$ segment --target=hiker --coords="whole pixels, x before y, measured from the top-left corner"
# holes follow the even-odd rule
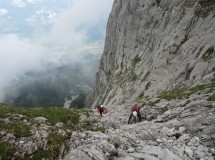
[[[103,105],[100,105],[97,107],[98,113],[99,111],[101,118],[103,113],[104,114],[108,112],[106,107]]]
[[[140,108],[136,103],[135,105],[131,107],[131,112],[132,112],[129,118],[128,123],[128,125],[133,115],[136,119],[136,123],[135,121],[136,124],[138,118],[140,123],[141,121],[141,116],[139,110],[140,112]]]

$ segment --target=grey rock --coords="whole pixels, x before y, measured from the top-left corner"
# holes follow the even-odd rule
[[[13,134],[9,133],[7,133],[3,138],[2,136],[2,140],[8,142],[8,143],[13,145],[14,143],[15,145],[16,139],[16,138]]]
[[[180,133],[184,133],[186,130],[186,128],[184,127],[179,127],[179,131]]]
[[[81,115],[80,117],[80,121],[82,121],[82,122],[87,120],[87,116],[85,115]]]
[[[55,127],[59,128],[63,128],[64,126],[65,125],[61,122],[56,124],[55,123]]]
[[[193,150],[189,147],[185,147],[185,151],[188,155],[191,159],[193,156]]]
[[[131,153],[135,152],[135,149],[134,148],[130,148],[126,151],[129,153]]]
[[[91,96],[94,101],[93,107],[103,102],[111,104],[125,102],[128,100],[134,99],[143,93],[151,97],[159,91],[169,89],[185,86],[189,86],[204,83],[210,82],[213,77],[215,62],[214,64],[215,57],[207,54],[208,49],[214,47],[215,36],[214,27],[215,27],[213,14],[214,6],[210,5],[211,9],[208,9],[208,14],[203,15],[202,12],[205,8],[196,1],[189,2],[181,0],[173,1],[164,0],[160,1],[141,0],[139,1],[119,0],[114,2],[112,10],[108,22],[106,39],[104,51],[100,63],[100,68],[96,77],[96,88]]]
[[[46,124],[47,120],[47,118],[43,117],[37,117],[35,118],[34,118],[36,122],[37,122],[41,124]]]

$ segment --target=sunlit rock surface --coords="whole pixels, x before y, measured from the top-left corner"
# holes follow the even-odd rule
[[[94,107],[99,103],[113,104],[125,102],[128,99],[135,98],[141,95],[153,95],[161,90],[170,89],[185,86],[192,86],[203,83],[209,83],[214,76],[215,70],[215,53],[214,49],[215,35],[215,4],[214,0],[160,0],[115,0],[113,6],[108,22],[104,52],[101,59],[99,70],[96,76],[97,78],[96,87],[91,95],[91,101],[88,101],[88,105]]]

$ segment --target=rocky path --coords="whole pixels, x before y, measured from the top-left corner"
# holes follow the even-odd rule
[[[192,104],[186,105],[178,109],[170,107],[169,102],[161,102],[154,107],[165,109],[164,108],[168,106],[169,109],[162,114],[154,116],[158,112],[152,108],[151,114],[149,109],[144,108],[144,112],[149,112],[143,121],[143,122],[130,125],[127,125],[127,121],[129,116],[129,105],[125,106],[108,106],[109,113],[101,117],[95,112],[88,118],[99,120],[99,125],[106,128],[105,133],[88,131],[80,132],[73,132],[70,142],[70,149],[67,155],[65,155],[63,159],[68,160],[72,159],[81,160],[107,160],[111,159],[116,160],[187,160],[214,160],[215,153],[213,139],[214,134],[210,133],[215,129],[214,124],[214,113],[215,103],[206,104],[209,102],[198,102],[194,105],[201,104],[197,113],[189,112],[186,111],[186,107],[192,108]],[[213,106],[204,122],[209,124],[198,126],[192,121],[198,121],[198,117],[203,117],[205,113],[203,108],[206,106]],[[203,137],[207,135],[196,131],[196,135],[189,131],[189,125],[185,122],[193,123],[195,129],[199,127],[204,130],[205,125],[208,131],[208,132],[211,137]],[[204,139],[211,138],[212,144],[203,143]],[[181,105],[182,102],[171,102],[172,106]],[[185,116],[181,120],[178,118]]]

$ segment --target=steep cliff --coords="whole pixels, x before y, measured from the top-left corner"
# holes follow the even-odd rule
[[[215,73],[215,53],[214,49],[215,45],[215,0],[131,0],[115,0],[113,6],[108,22],[104,52],[101,59],[99,70],[96,76],[96,88],[88,99],[88,105],[96,105],[100,103],[110,104],[123,103],[128,99],[132,99],[143,96],[152,96],[162,90],[167,90],[187,86],[194,86],[200,84],[210,83],[214,77]]]

